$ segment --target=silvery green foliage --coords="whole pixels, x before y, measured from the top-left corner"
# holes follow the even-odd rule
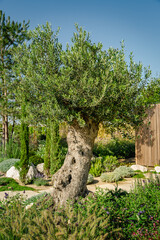
[[[100,177],[101,181],[110,183],[119,181],[121,178],[121,176],[117,174],[113,173],[115,172],[110,172],[108,173],[102,173]]]
[[[9,159],[2,161],[0,164],[0,172],[2,172],[6,173],[11,167],[15,165],[15,163],[20,161],[20,159]]]
[[[17,48],[14,55],[14,59],[17,65],[13,68],[19,82],[19,87],[16,96],[20,102],[22,98],[21,94],[25,92],[27,103],[26,110],[31,122],[31,115],[34,119],[42,121],[46,119],[48,115],[70,123],[77,118],[80,125],[84,125],[87,117],[93,119],[97,122],[107,121],[111,124],[124,125],[127,123],[136,125],[141,121],[144,108],[144,89],[147,84],[147,79],[150,75],[146,68],[145,80],[143,77],[143,69],[141,63],[135,64],[131,53],[129,65],[125,60],[125,53],[124,44],[123,42],[120,49],[109,48],[108,51],[104,51],[102,43],[92,43],[90,36],[86,31],[76,25],[76,31],[73,36],[71,46],[67,45],[66,50],[62,52],[62,47],[58,40],[58,30],[55,34],[48,23],[44,26],[39,26],[30,33],[30,40],[29,44],[24,43]]]
[[[114,174],[115,174],[122,177],[123,178],[127,177],[131,177],[135,175],[135,174],[132,168],[125,166],[121,166],[119,167],[114,170]]]
[[[93,175],[91,174],[89,174],[88,177],[87,184],[89,184],[93,183],[94,179]]]
[[[44,159],[45,151],[45,141],[41,141],[41,142],[38,147],[36,154],[38,156]]]

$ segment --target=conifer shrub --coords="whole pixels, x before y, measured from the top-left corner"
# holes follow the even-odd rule
[[[29,157],[29,165],[34,164],[32,165],[37,166],[39,164],[44,162],[44,160],[40,157],[36,155],[32,155],[34,156]]]
[[[29,131],[28,124],[27,124],[22,121],[21,126],[21,150],[20,167],[21,171],[20,172],[21,181],[24,182],[25,182],[25,178],[28,171],[29,161]]]
[[[44,161],[44,168],[46,175],[49,175],[50,167],[50,155],[51,143],[50,139],[51,141],[50,130],[50,126],[49,123],[47,127],[46,140],[45,146]]]
[[[61,157],[61,149],[60,144],[59,127],[59,122],[55,120],[51,122],[51,128],[50,126],[51,134],[50,132],[51,137],[50,154],[50,174],[52,174],[52,175],[58,171],[61,167],[63,163],[63,159]]]
[[[44,158],[44,168],[47,175],[51,174],[52,175],[60,169],[64,161],[65,156],[66,152],[66,149],[61,145],[59,133],[59,122],[55,120],[53,120],[48,122],[47,132],[46,139],[45,151]]]

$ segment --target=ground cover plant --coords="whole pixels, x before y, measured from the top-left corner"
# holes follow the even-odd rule
[[[158,179],[150,180],[137,181],[134,189],[129,193],[120,189],[110,190],[105,191],[101,189],[97,190],[97,192],[93,194],[90,193],[86,198],[80,198],[74,203],[70,201],[65,207],[58,207],[54,205],[53,198],[47,194],[42,194],[30,199],[26,200],[19,196],[12,198],[7,198],[3,201],[0,201],[0,239],[59,239],[87,239],[97,239],[109,239],[113,240],[118,239],[128,240],[137,239],[159,239],[160,233],[160,182]],[[26,206],[32,202],[34,204],[27,211]]]
[[[4,177],[0,178],[0,191],[21,191],[30,190],[35,191],[35,189],[31,187],[23,186],[19,185],[14,179],[10,178],[9,178]]]
[[[10,168],[20,161],[20,159],[6,159],[1,162],[0,163],[0,172],[6,173]]]

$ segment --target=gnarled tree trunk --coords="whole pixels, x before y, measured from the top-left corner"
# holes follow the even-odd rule
[[[60,170],[54,174],[52,179],[53,183],[53,197],[56,203],[63,205],[65,204],[67,200],[71,199],[75,199],[80,196],[84,196],[87,194],[87,190],[86,185],[88,177],[88,173],[90,168],[92,153],[94,141],[98,133],[98,123],[96,123],[92,120],[87,120],[85,127],[81,128],[76,121],[69,127],[67,136],[68,150],[64,163]]]

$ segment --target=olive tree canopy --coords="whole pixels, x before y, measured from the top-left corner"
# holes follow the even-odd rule
[[[103,45],[100,43],[96,44],[92,42],[88,33],[76,25],[76,31],[73,36],[71,46],[67,45],[66,51],[62,51],[62,47],[57,38],[58,30],[55,34],[51,29],[51,27],[47,22],[46,26],[40,26],[30,33],[30,40],[29,44],[22,44],[15,53],[15,59],[17,63],[15,71],[19,79],[19,90],[16,97],[20,99],[23,93],[28,102],[27,107],[28,114],[41,121],[45,120],[48,116],[67,121],[70,125],[67,138],[68,146],[68,151],[63,167],[53,176],[54,196],[57,202],[64,204],[67,199],[74,198],[86,194],[86,185],[94,141],[95,137],[97,136],[99,123],[103,121],[110,123],[125,125],[126,122],[136,126],[141,120],[145,107],[144,94],[150,72],[146,69],[144,77],[141,63],[135,64],[131,53],[129,65],[125,60],[124,43],[121,44],[121,49],[117,49],[111,48],[107,51],[103,50]]]

